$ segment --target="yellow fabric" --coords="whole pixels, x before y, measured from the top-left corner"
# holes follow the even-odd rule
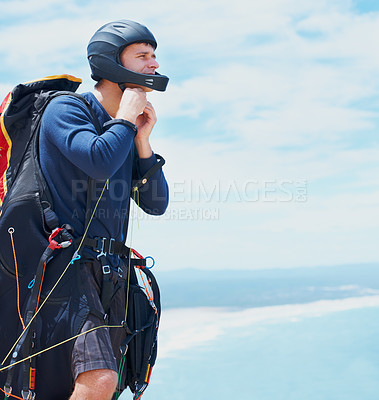
[[[74,76],[66,74],[61,74],[63,75],[55,75],[49,76],[42,78],[26,82],[26,84],[40,81],[44,81],[58,79],[66,79],[71,81],[76,82],[82,83],[82,79],[74,77]]]

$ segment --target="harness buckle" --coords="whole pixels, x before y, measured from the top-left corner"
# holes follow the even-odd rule
[[[102,237],[97,238],[97,240],[98,242],[96,248],[93,249],[99,253],[97,257],[98,259],[102,256],[104,256],[108,253],[104,251],[105,243],[106,238],[104,237]]]
[[[12,392],[12,388],[10,385],[9,387],[5,386],[4,385],[4,389],[5,395],[10,395]]]
[[[120,346],[120,351],[122,355],[126,356],[128,349],[128,345],[126,344]]]
[[[110,239],[108,253],[109,255],[113,255],[114,253],[112,246],[113,248],[113,243],[115,243],[115,239],[111,238]]]
[[[21,393],[23,400],[34,400],[36,395],[35,393],[30,390],[26,391],[22,390]]]
[[[100,254],[96,257],[98,258],[101,256],[109,254],[109,255],[113,255],[114,253],[114,243],[117,241],[113,238],[109,239],[105,237],[98,237],[97,240],[97,244],[95,248],[94,246],[94,250],[98,252]],[[109,240],[108,247],[107,244],[107,240]]]
[[[67,240],[63,240],[59,242],[57,240],[53,240],[62,232],[66,232],[67,233],[65,229],[63,228],[57,228],[55,229],[54,229],[49,237],[49,245],[48,247],[53,250],[58,249],[65,248],[69,247],[72,243],[72,239]],[[66,234],[66,238],[68,238],[67,236]],[[61,238],[61,237],[62,236],[58,237]]]
[[[110,266],[108,265],[103,265],[102,268],[103,274],[105,275],[110,273],[111,271]]]

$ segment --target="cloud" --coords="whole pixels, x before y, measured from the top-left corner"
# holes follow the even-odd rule
[[[164,265],[172,265],[172,258],[156,240],[157,235],[169,238],[178,258],[177,268],[196,265],[200,262],[212,268],[230,268],[228,249],[232,246],[242,254],[248,254],[254,249],[254,266],[327,264],[331,262],[370,261],[378,257],[373,238],[378,235],[374,223],[377,213],[378,154],[379,56],[377,50],[379,42],[379,12],[357,13],[351,1],[272,0],[268,2],[241,0],[234,2],[220,0],[181,2],[166,0],[158,6],[151,0],[145,1],[142,8],[139,1],[114,1],[111,8],[98,1],[79,3],[73,0],[63,3],[51,0],[5,2],[2,6],[1,35],[8,39],[1,42],[0,91],[3,95],[18,82],[58,73],[69,73],[84,78],[83,91],[92,89],[85,52],[86,45],[93,32],[102,24],[121,17],[138,20],[149,26],[159,41],[157,52],[161,72],[171,76],[167,93],[152,93],[150,97],[157,111],[158,123],[151,137],[153,148],[167,159],[165,171],[170,183],[172,203],[166,218],[143,222],[143,236],[137,241],[143,248],[149,243]],[[280,200],[293,193],[298,182],[306,182],[308,198],[305,203]],[[219,213],[217,219],[200,219],[197,209]],[[288,194],[282,191],[286,184],[293,191]],[[273,201],[267,201],[267,196],[277,196]],[[337,242],[340,250],[336,251],[332,244]],[[295,243],[301,250],[292,251]]]

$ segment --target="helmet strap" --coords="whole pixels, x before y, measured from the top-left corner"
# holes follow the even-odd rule
[[[119,83],[118,85],[121,91],[124,92],[126,88],[126,85],[122,83]]]

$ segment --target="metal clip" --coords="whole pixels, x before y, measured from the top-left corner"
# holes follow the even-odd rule
[[[103,267],[102,265],[102,270],[104,275],[108,274],[112,271],[111,270],[109,265],[104,265]]]
[[[6,396],[10,395],[12,392],[12,388],[13,387],[9,386],[10,387],[4,386],[4,391]]]
[[[115,241],[115,239],[111,238],[110,240],[108,252],[109,255],[113,255],[114,253],[112,250],[112,245]]]
[[[127,356],[126,355],[128,350],[128,346],[126,343],[125,345],[121,345],[120,349],[121,355]]]
[[[105,242],[106,238],[102,237],[104,238],[98,238],[98,240],[101,240],[101,248],[100,250],[99,246],[95,249],[100,253],[97,256],[98,260],[101,257],[106,255],[108,253],[104,252]]]
[[[74,253],[70,262],[70,264],[75,264],[73,263],[81,258],[81,254],[80,256],[76,250],[75,253]]]
[[[23,390],[22,389],[21,393],[23,400],[34,400],[36,395],[35,394],[35,393],[29,390],[27,392]]]

